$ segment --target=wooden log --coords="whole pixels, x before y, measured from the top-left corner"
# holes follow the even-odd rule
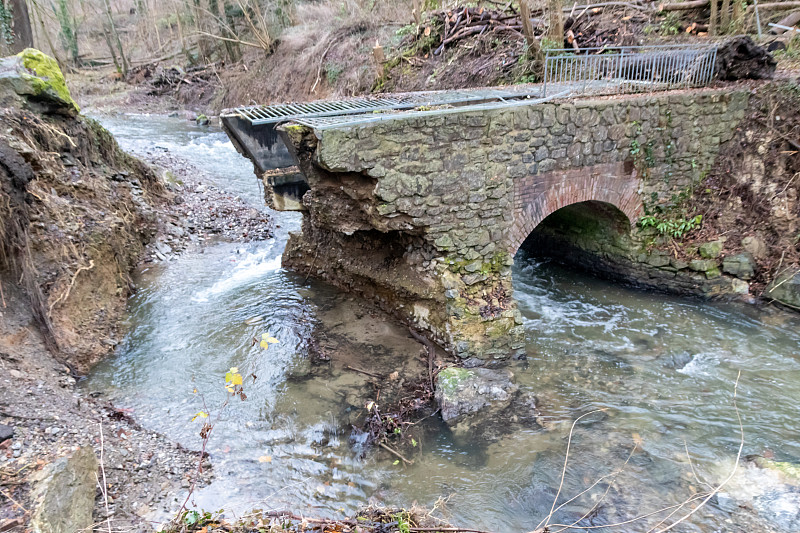
[[[790,13],[790,14],[779,21],[776,24],[783,26],[792,27],[800,22],[800,11]],[[769,31],[774,34],[781,35],[788,31],[778,28],[774,27]]]
[[[703,8],[707,6],[710,2],[710,0],[689,0],[691,1],[665,4],[660,4],[658,8],[658,12],[669,11],[680,11],[696,9]]]
[[[782,2],[760,3],[758,5],[759,10],[788,10],[793,9],[800,8],[800,1],[788,1],[786,2]],[[749,5],[746,10],[748,14],[753,12],[755,7],[754,5]]]

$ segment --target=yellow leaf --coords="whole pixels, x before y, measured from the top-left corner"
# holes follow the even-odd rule
[[[259,457],[258,461],[262,463],[268,463],[272,462],[272,457],[268,455],[264,455],[264,456]]]
[[[366,406],[365,406],[368,411],[371,411],[375,404],[373,401],[371,401],[367,403]]]
[[[264,340],[269,343],[277,343],[279,342],[276,338],[272,337],[266,337]]]
[[[226,390],[230,393],[234,393],[234,388],[231,386],[226,386]]]
[[[233,374],[239,373],[239,371],[238,367],[231,367],[231,368],[229,372]]]
[[[207,418],[209,414],[203,411],[201,411],[197,413],[191,420],[193,422],[198,418]]]
[[[260,343],[260,346],[265,349],[268,349],[269,345],[266,340],[262,340]]]
[[[237,373],[232,375],[231,384],[234,385],[242,385],[242,375]]]

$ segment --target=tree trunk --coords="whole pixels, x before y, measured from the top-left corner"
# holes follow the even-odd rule
[[[129,66],[123,48],[122,44],[113,19],[109,0],[104,0],[105,7],[111,33],[115,41],[119,53],[122,71],[122,75],[126,77],[128,73]]]
[[[733,11],[731,25],[731,31],[734,33],[740,33],[744,25],[744,15],[745,11],[743,8],[742,2],[738,0],[734,0],[733,5]]]
[[[709,30],[708,32],[709,36],[714,36],[717,32],[718,6],[718,0],[711,0],[710,4],[711,6],[709,24]]]
[[[548,0],[547,8],[548,14],[548,26],[547,37],[552,41],[554,41],[557,48],[562,48],[564,45],[564,27],[561,0]]]
[[[31,25],[27,5],[25,0],[11,0],[10,4],[12,8],[14,41],[12,45],[12,53],[18,53],[27,48],[33,47],[33,38]]]
[[[721,10],[720,15],[720,27],[721,33],[726,33],[730,31],[730,20],[731,22],[730,13],[730,0],[722,0]]]

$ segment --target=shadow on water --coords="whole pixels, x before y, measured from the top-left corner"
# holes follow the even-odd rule
[[[142,272],[136,281],[140,289],[130,300],[130,331],[116,355],[98,366],[85,385],[130,408],[141,423],[196,449],[199,426],[189,420],[206,403],[212,410],[224,400],[223,375],[232,365],[258,378],[246,381],[247,401],[232,403],[220,420],[210,444],[216,480],[195,495],[197,506],[240,513],[251,508],[291,508],[300,513],[336,516],[352,512],[368,502],[430,506],[444,497],[446,516],[461,525],[498,531],[530,531],[549,510],[559,484],[569,426],[576,417],[598,407],[608,410],[577,425],[562,494],[571,497],[624,463],[636,441],[639,448],[587,524],[610,524],[681,501],[701,487],[691,473],[684,448],[685,439],[699,475],[715,484],[729,473],[740,440],[730,394],[740,369],[739,400],[746,437],[745,454],[772,451],[779,460],[800,461],[800,428],[796,407],[800,392],[800,320],[779,310],[694,301],[627,289],[530,257],[518,256],[514,271],[515,289],[527,330],[527,359],[513,368],[522,393],[537,398],[537,410],[520,403],[489,439],[456,440],[435,417],[416,428],[412,467],[397,465],[388,453],[361,450],[357,426],[368,401],[375,401],[382,381],[398,370],[398,382],[426,372],[419,347],[406,330],[344,293],[279,268],[287,230],[298,227],[298,219],[276,214],[285,231],[270,241],[241,245],[219,243]],[[140,151],[162,146],[184,157],[196,157],[221,186],[259,202],[251,166],[217,133],[172,120],[145,116],[136,120],[103,119],[124,147]],[[690,531],[743,529],[751,517],[737,506],[745,503],[786,531],[795,522],[775,510],[793,491],[772,481],[759,483],[771,491],[752,492],[752,478],[765,472],[742,468],[725,497],[691,519]],[[553,521],[568,523],[581,517],[596,501],[588,494],[562,509]],[[251,341],[267,332],[281,341],[265,351]],[[311,337],[332,360],[312,364]],[[383,376],[375,381],[349,366]],[[641,523],[613,531],[643,531]],[[608,485],[601,482],[593,493],[601,495]]]

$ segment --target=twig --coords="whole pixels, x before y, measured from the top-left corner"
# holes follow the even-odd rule
[[[697,481],[702,484],[713,490],[713,487],[708,483],[704,481],[700,478],[695,470],[691,457],[689,453],[688,446],[684,439],[684,445],[687,457],[692,473]]]
[[[7,307],[2,286],[2,282],[0,280],[0,299],[2,299],[2,303],[4,309],[5,308]]]
[[[102,489],[106,513],[106,519],[108,527],[108,532],[111,533],[111,526],[109,504],[108,506],[107,487],[108,487],[106,477],[104,465],[104,439],[103,426],[101,421],[100,426],[100,467],[103,480]]]
[[[605,408],[594,410],[582,415],[575,420],[572,425],[569,434],[564,463],[561,476],[560,484],[556,495],[553,501],[550,512],[537,526],[535,529],[538,530],[543,524],[546,530],[552,516],[555,511],[556,504],[562,490],[565,478],[566,470],[569,458],[571,442],[575,426],[582,418],[595,413],[604,411],[607,409]]]
[[[312,85],[311,92],[316,93],[315,89],[321,78],[321,73],[323,65],[324,60],[327,54],[331,48],[339,39],[332,39],[328,46],[323,53],[320,59],[316,78],[314,84]]]
[[[566,505],[594,487],[601,480],[606,477],[613,476],[612,480],[608,485],[604,493],[590,509],[577,520],[573,522],[570,526],[575,526],[591,514],[602,502],[606,497],[613,486],[617,476],[623,471],[638,448],[638,444],[635,444],[626,460],[618,470],[599,479],[591,486],[571,499],[559,506],[556,511]],[[569,528],[565,527],[553,533],[560,533]]]
[[[62,301],[66,301],[69,295],[78,275],[82,271],[87,270],[91,270],[95,265],[93,260],[90,260],[89,266],[82,266],[77,269],[73,275],[70,283],[65,292],[50,304],[48,311],[50,314],[56,304]]]
[[[379,379],[382,377],[378,375],[361,369],[360,369],[347,365],[344,367],[349,370],[353,371],[372,377]]]
[[[744,431],[741,417],[736,400],[739,380],[742,372],[739,370],[734,387],[733,402],[739,424],[740,432],[740,444],[734,466],[728,477],[721,483],[698,505],[685,515],[665,528],[659,530],[658,533],[663,533],[670,530],[680,523],[687,519],[700,509],[733,478],[738,468],[744,444]]]
[[[20,504],[15,500],[6,492],[1,489],[0,490],[0,494],[1,494],[10,501],[17,507],[22,510],[25,514],[29,514],[29,511]]]
[[[387,445],[382,442],[378,445],[387,451],[394,455],[400,459],[405,463],[408,465],[413,465],[413,460],[409,460],[396,451],[391,448]]]

